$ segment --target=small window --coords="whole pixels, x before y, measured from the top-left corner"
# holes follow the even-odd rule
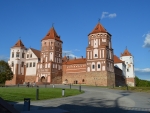
[[[35,67],[35,61],[33,64],[33,67]]]
[[[30,58],[32,58],[32,54],[30,54]]]
[[[12,58],[14,58],[14,52],[12,52]]]
[[[92,66],[93,70],[95,67],[93,64]]]
[[[100,64],[98,64],[98,68],[100,68]]]
[[[28,67],[28,63],[26,63],[26,67]]]
[[[14,62],[12,62],[11,66],[14,67]]]
[[[27,58],[29,58],[29,54],[27,54]]]
[[[32,62],[30,62],[30,67],[32,67]]]
[[[22,58],[24,58],[24,53],[22,53]]]
[[[22,62],[21,65],[22,68],[24,66],[24,62]]]
[[[95,54],[95,57],[97,57],[97,54]]]
[[[16,57],[19,57],[19,52],[17,52],[16,55]]]
[[[127,69],[127,72],[129,72],[129,69]]]

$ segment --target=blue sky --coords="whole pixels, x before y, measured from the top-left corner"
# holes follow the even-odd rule
[[[120,57],[120,53],[124,51],[127,45],[128,49],[134,57],[134,61],[135,73],[139,78],[144,79],[150,80],[150,27],[149,23],[150,19],[150,9],[149,7],[150,1],[148,0],[89,0],[0,0],[0,59],[8,59],[10,54],[10,48],[18,41],[20,36],[24,44],[27,48],[31,47],[40,50],[41,46],[41,40],[47,33],[52,26],[53,22],[55,29],[60,36],[63,41],[63,50],[67,55],[79,57],[86,56],[86,48],[88,43],[88,39],[87,35],[92,31],[98,22],[99,17],[101,23],[107,30],[112,36],[112,45],[114,50],[114,54]]]

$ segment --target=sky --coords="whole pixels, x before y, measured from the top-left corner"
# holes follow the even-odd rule
[[[150,0],[88,0],[0,0],[0,59],[8,60],[10,56],[10,49],[20,38],[24,44],[27,48],[31,47],[40,50],[41,48],[41,40],[47,33],[52,26],[53,25],[58,35],[60,35],[61,39],[63,42],[63,54],[74,57],[86,57],[86,48],[88,44],[88,35],[94,28],[100,18],[100,22],[104,27],[112,36],[112,46],[114,50],[114,54],[120,57],[120,54],[127,48],[134,57],[134,61],[135,75],[142,79],[150,80],[150,23],[149,25],[150,17],[150,7],[149,9]]]

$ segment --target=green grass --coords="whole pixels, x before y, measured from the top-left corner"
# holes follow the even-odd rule
[[[16,87],[0,87],[0,97],[7,101],[23,101],[25,97],[26,98],[30,98],[32,100],[36,100],[36,88],[26,88],[22,87],[24,88],[18,87],[20,88]],[[61,98],[62,96],[62,89],[60,88],[39,88],[39,100],[51,99],[56,98]],[[83,93],[83,91],[81,92],[78,91],[80,90],[72,89],[65,89],[65,97],[71,96]]]
[[[130,91],[141,92],[145,92],[150,93],[150,87],[128,87],[129,92]],[[127,87],[116,87],[113,89],[123,90],[127,90]]]

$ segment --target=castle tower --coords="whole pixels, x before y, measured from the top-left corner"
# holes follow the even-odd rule
[[[42,43],[41,50],[41,60],[39,64],[38,62],[36,83],[37,82],[41,81],[40,82],[57,83],[62,83],[62,43],[63,43],[60,38],[57,34],[54,28],[55,27],[52,27],[47,34],[42,40],[41,43]]]
[[[135,79],[134,68],[134,63],[132,54],[129,52],[127,48],[126,48],[124,52],[123,54],[122,52],[120,59],[123,61],[125,61],[126,69],[126,76],[125,74],[126,79],[126,83],[130,86],[135,86],[135,82],[134,77]]]
[[[87,66],[87,72],[102,72],[103,76],[101,78],[105,77],[105,83],[101,84],[104,86],[107,86],[113,84],[114,84],[114,68],[113,55],[113,51],[111,43],[111,34],[109,34],[103,26],[99,23],[98,23],[94,29],[88,36],[88,47],[86,49]],[[108,73],[113,73],[111,79],[111,75]]]
[[[18,40],[16,44],[11,48],[10,54],[10,58],[8,62],[13,72],[14,76],[12,80],[6,82],[6,84],[19,84],[17,83],[22,84],[24,82],[25,74],[25,60],[26,48],[22,42],[21,40]]]

